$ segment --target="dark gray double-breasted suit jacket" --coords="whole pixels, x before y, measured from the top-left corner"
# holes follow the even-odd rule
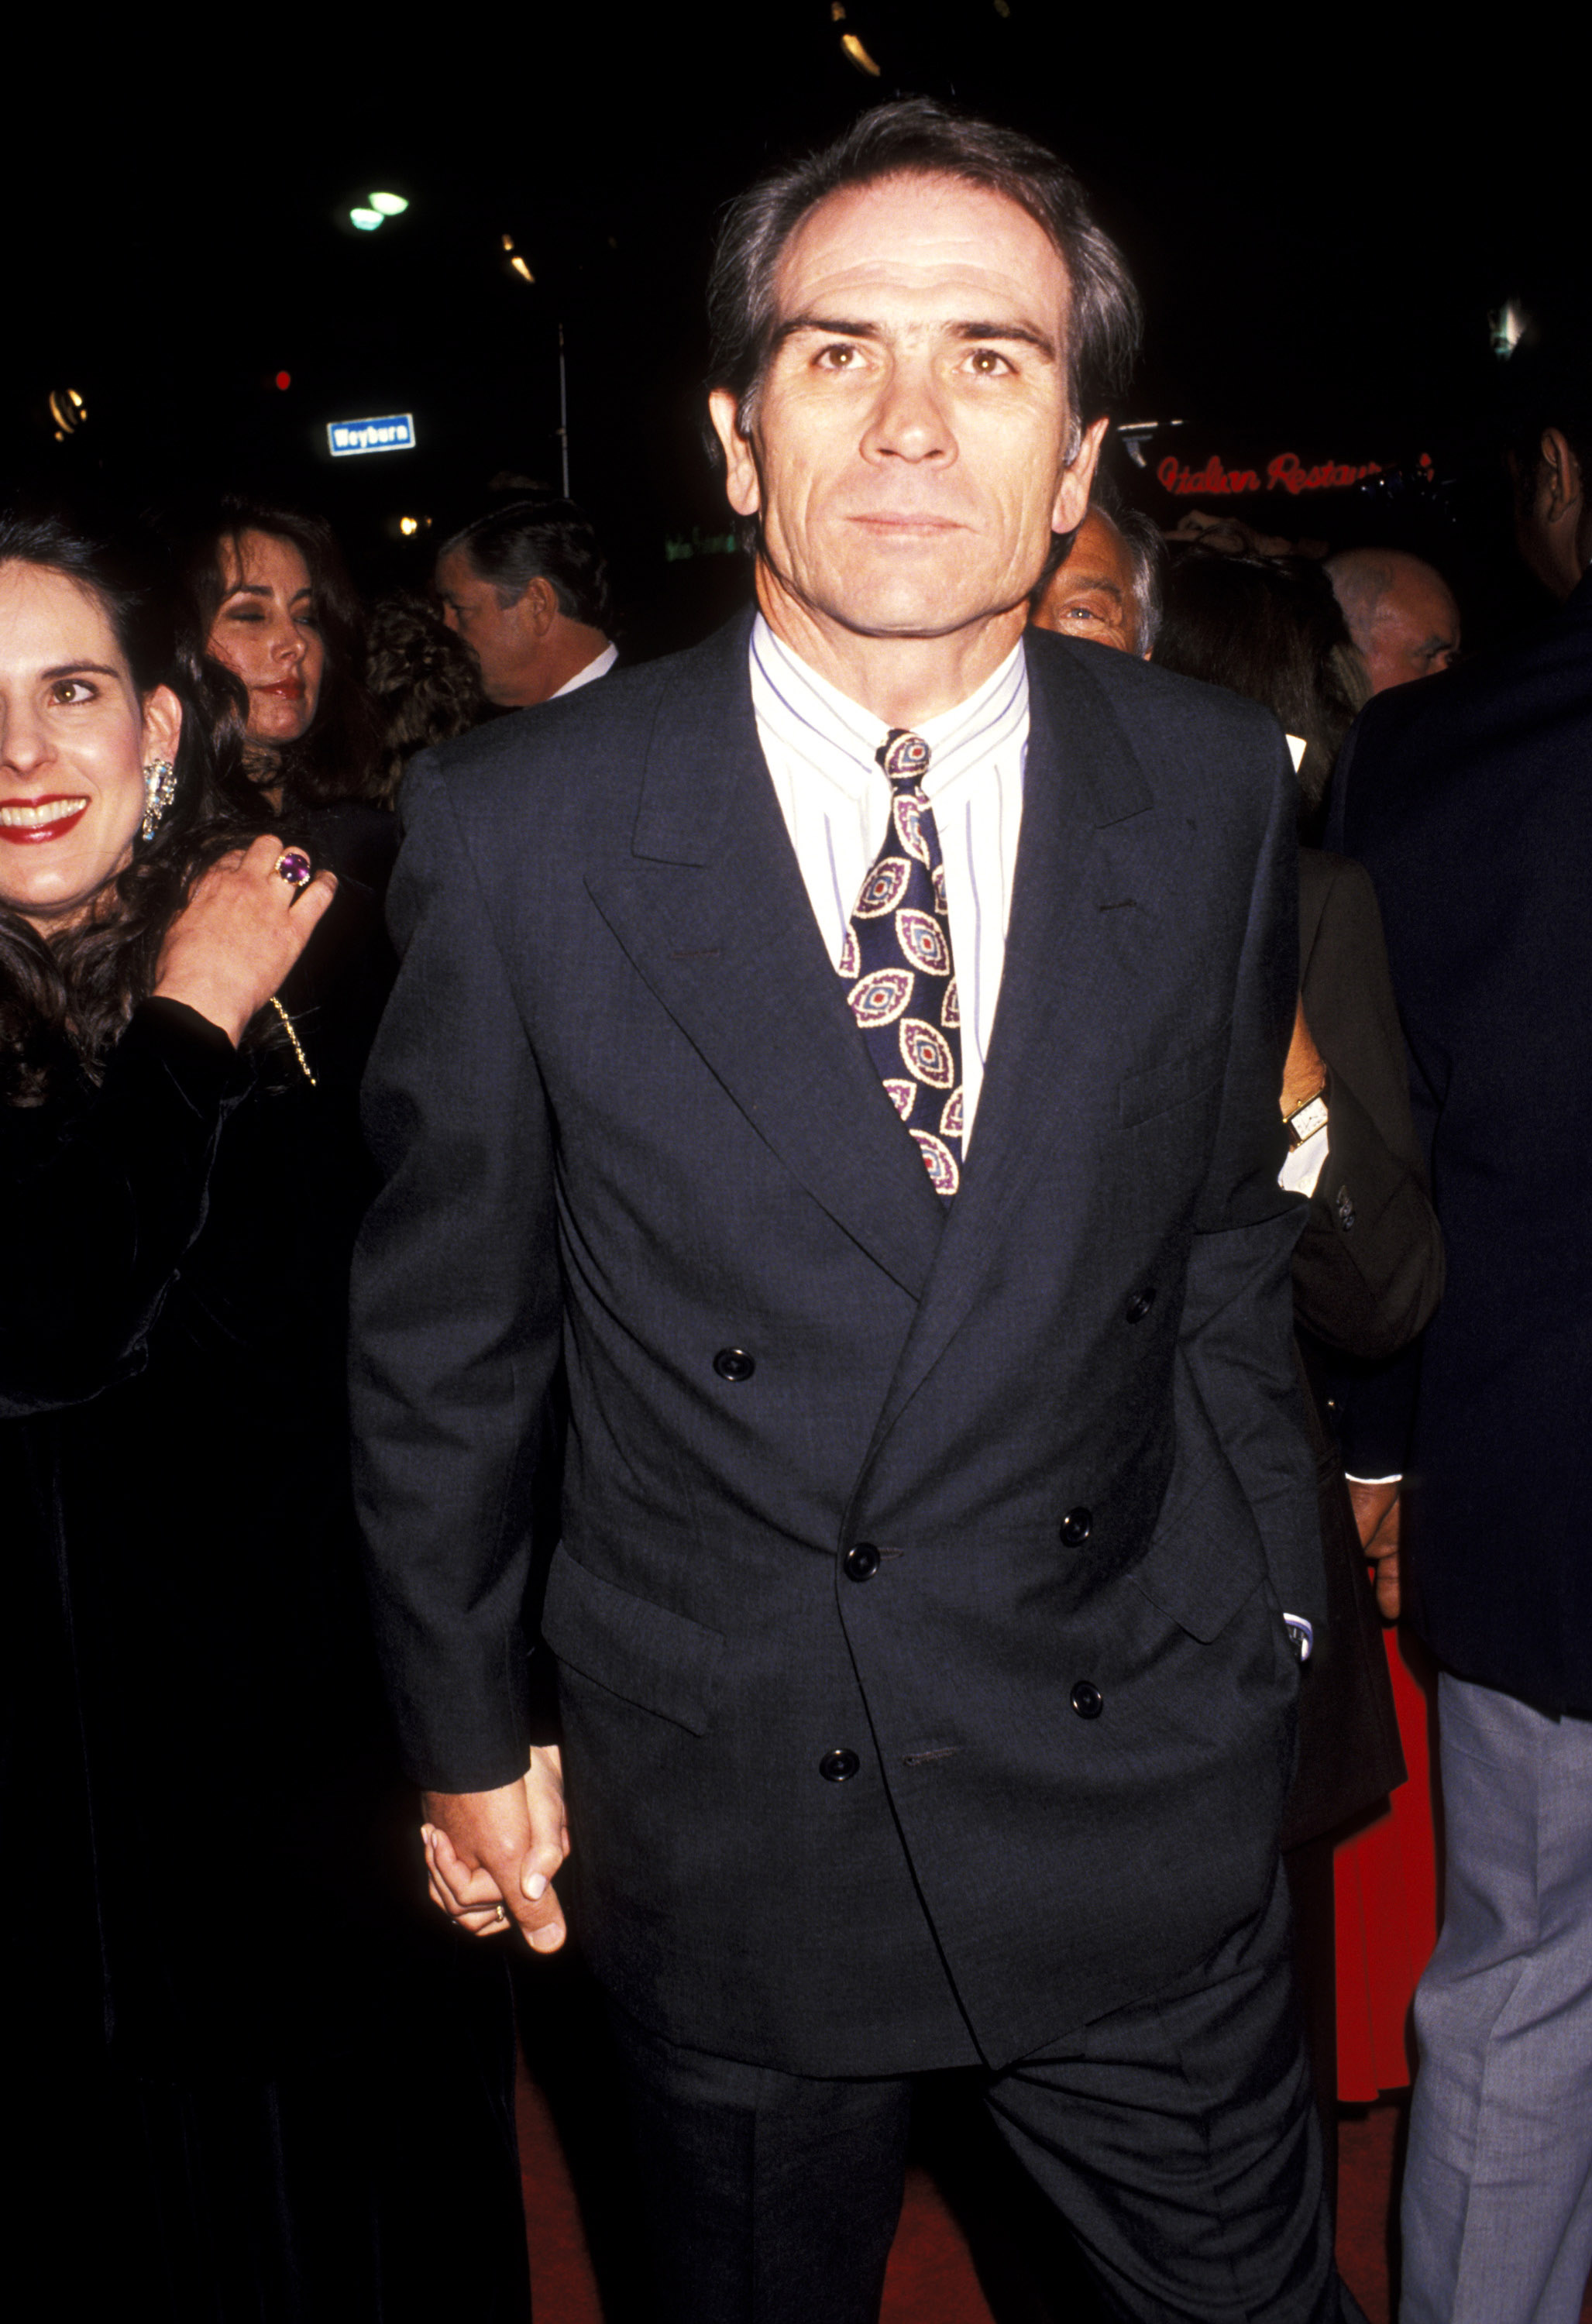
[[[1291,1359],[1290,1259],[1303,1205],[1280,1193],[1278,1093],[1297,977],[1293,782],[1274,723],[1251,706],[1111,653],[1029,633],[1033,719],[1003,987],[961,1194],[946,1214],[871,1065],[819,936],[756,739],[741,621],[700,648],[485,729],[417,762],[390,914],[403,964],[366,1084],[367,1129],[385,1176],[356,1264],[354,1390],[361,1492],[382,1648],[416,1777],[447,1791],[501,1784],[523,1768],[529,1732],[521,1614],[538,1411],[562,1351],[570,1407],[563,1519],[542,1624],[557,1665],[570,1807],[572,1913],[598,1974],[634,2015],[693,2047],[812,2074],[879,2073],[1017,2055],[1187,1973],[1270,1895],[1300,1685],[1281,1614],[1320,1618],[1318,1520]]]

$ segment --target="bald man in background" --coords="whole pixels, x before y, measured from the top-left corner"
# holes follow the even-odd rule
[[[1341,551],[1328,559],[1326,568],[1353,639],[1367,664],[1374,694],[1448,669],[1459,653],[1461,634],[1460,612],[1450,590],[1434,567],[1405,551],[1360,547]]]

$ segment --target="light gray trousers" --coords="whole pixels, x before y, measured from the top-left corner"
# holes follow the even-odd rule
[[[1592,2264],[1592,1720],[1548,1717],[1514,1696],[1441,1674],[1438,1711],[1448,1858],[1443,1932],[1414,2000],[1419,2055],[1403,2204],[1403,2289],[1400,2324],[1576,2324]]]

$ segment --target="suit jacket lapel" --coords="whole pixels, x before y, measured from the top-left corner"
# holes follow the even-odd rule
[[[650,742],[630,859],[587,879],[594,899],[635,967],[764,1139],[843,1230],[915,1297],[923,1293],[945,1230],[942,1206],[878,1079],[824,946],[758,742],[747,669],[748,622],[735,622],[695,655],[661,703]]]
[[[1119,914],[1150,907],[1140,817],[1154,806],[1153,795],[1104,694],[1088,678],[1088,656],[1110,650],[1084,645],[1067,654],[1030,655],[1031,718],[1018,856],[997,1013],[961,1190],[952,1206],[933,1280],[914,1326],[879,1423],[881,1438],[908,1401],[971,1306],[999,1249],[1008,1222],[1042,1165],[1058,1151],[1061,1116],[1077,1108],[1100,1079],[1101,1028],[1118,1021],[1131,977],[1122,964]],[[1066,1187],[1057,1184],[1058,1215],[1064,1214]]]

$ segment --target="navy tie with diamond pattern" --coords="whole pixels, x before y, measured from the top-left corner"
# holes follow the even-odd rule
[[[959,1010],[942,858],[933,812],[920,785],[930,763],[930,746],[910,730],[892,729],[875,756],[892,784],[892,810],[883,845],[863,884],[848,928],[839,964],[850,1004],[889,1098],[918,1147],[935,1190],[948,1204],[959,1188],[962,1149],[962,1085]]]

